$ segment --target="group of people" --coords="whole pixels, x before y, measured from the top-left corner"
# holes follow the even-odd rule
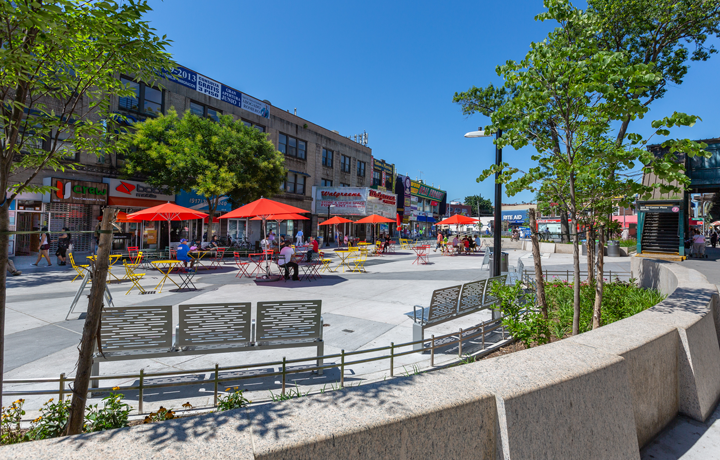
[[[476,252],[480,250],[481,240],[479,234],[474,237],[467,235],[460,237],[456,234],[451,239],[440,230],[437,235],[437,243],[434,252],[437,252],[438,248],[442,252],[465,253]]]

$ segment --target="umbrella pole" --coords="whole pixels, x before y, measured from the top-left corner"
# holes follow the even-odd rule
[[[171,246],[170,242],[171,243],[170,235],[171,231],[170,224],[170,220],[167,221],[168,229],[168,260],[170,257],[171,252],[170,250]]]

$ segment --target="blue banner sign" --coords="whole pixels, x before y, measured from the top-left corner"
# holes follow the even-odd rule
[[[524,223],[527,219],[527,210],[516,210],[512,211],[502,211],[502,221],[511,223],[516,224],[520,224]]]
[[[205,212],[209,210],[207,201],[205,197],[194,192],[188,192],[182,191],[181,193],[176,195],[176,204],[195,210]],[[232,210],[231,205],[227,196],[221,196],[215,212],[228,212]]]
[[[178,67],[168,72],[163,69],[163,77],[187,87],[245,110],[265,118],[269,118],[269,105],[250,96],[195,72],[182,66],[176,66]]]

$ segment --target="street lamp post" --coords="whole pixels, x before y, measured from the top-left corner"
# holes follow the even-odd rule
[[[501,272],[501,232],[502,227],[501,223],[502,193],[502,185],[499,181],[499,172],[495,173],[495,201],[493,235],[494,239],[493,270],[492,276],[499,276]],[[491,135],[484,133],[484,129],[472,132],[466,133],[464,137],[468,138],[489,137]],[[502,162],[502,150],[496,143],[495,148],[496,158],[495,163],[499,167]],[[500,129],[495,133],[496,141],[503,135]]]
[[[330,226],[326,226],[326,233],[325,231],[326,239],[325,237],[326,242],[325,246],[328,247],[330,246],[330,240],[329,236],[330,234],[330,230],[327,228]],[[327,218],[329,221],[330,217],[330,208],[335,206],[333,205],[329,205],[328,208]]]

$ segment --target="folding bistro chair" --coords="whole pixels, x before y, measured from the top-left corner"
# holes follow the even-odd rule
[[[138,274],[134,271],[137,265],[128,264],[127,262],[122,262],[125,268],[126,274],[126,278],[130,280],[134,284],[130,288],[126,293],[127,296],[135,287],[139,290],[141,294],[145,294],[148,292],[138,283],[145,275],[145,273]]]
[[[237,272],[236,277],[242,278],[244,276],[249,278],[252,276],[248,273],[248,269],[250,264],[249,262],[242,262],[239,252],[234,252],[234,256],[235,262],[239,269],[238,274]]]
[[[216,251],[215,257],[211,260],[211,264],[208,268],[212,269],[216,268],[220,268],[221,264],[223,261],[226,248],[218,248]]]
[[[323,251],[319,251],[319,262],[321,262],[321,268],[318,268],[318,270],[327,271],[331,271],[330,262],[331,264],[332,259],[328,258],[325,257],[325,253]]]
[[[126,249],[128,249],[128,255],[130,260],[134,261],[137,257],[139,251],[139,247],[130,247],[130,246]]]
[[[70,282],[74,282],[79,276],[79,278],[83,278],[85,274],[84,268],[85,269],[89,269],[89,264],[81,265],[77,265],[74,260],[73,254],[72,252],[68,252],[68,254],[71,264],[72,267],[77,273],[76,277]]]
[[[367,259],[367,254],[365,253],[366,254],[362,254],[353,260],[349,261],[354,265],[350,271],[353,272],[365,272],[365,270],[364,265]]]

